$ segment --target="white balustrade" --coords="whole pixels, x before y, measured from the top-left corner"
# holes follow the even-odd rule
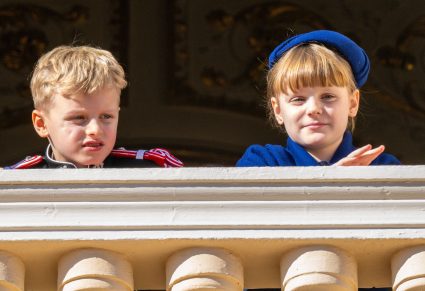
[[[0,251],[0,291],[24,291],[25,279],[25,268],[24,264],[20,258],[15,255],[5,251]]]
[[[89,249],[78,249],[70,252],[61,257],[58,266],[58,291],[80,291],[84,290],[111,291],[130,291],[134,290],[132,266],[122,255],[108,250],[87,248]]]
[[[210,290],[237,291],[242,291],[244,282],[243,271],[243,266],[239,258],[234,254],[228,250],[217,248],[189,248],[176,252],[167,260],[166,269],[166,283],[168,291]]]
[[[213,289],[222,290],[235,290],[261,288],[282,288],[286,291],[315,290],[353,290],[371,287],[392,287],[397,291],[423,290],[425,285],[425,166],[381,166],[375,167],[217,168],[147,169],[11,170],[0,170],[0,291],[101,290],[166,290],[172,291]]]

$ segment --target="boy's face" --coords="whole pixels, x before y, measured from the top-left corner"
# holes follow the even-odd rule
[[[116,139],[119,111],[120,90],[110,87],[105,87],[95,92],[87,95],[82,94],[74,95],[68,98],[59,94],[55,95],[51,103],[46,110],[34,110],[32,118],[35,129],[40,136],[49,138],[53,149],[54,158],[59,161],[70,162],[74,164],[78,167],[85,167],[91,165],[100,165],[110,153],[114,146]]]
[[[344,132],[347,129],[348,117],[355,117],[357,113],[359,104],[359,92],[350,93],[346,87],[333,87],[310,87],[302,88],[294,92],[289,92],[271,100],[277,122],[284,126],[290,138],[305,148],[311,154],[315,157],[320,160],[331,158],[342,140]]]

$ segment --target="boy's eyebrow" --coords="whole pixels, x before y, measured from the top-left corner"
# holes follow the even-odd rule
[[[86,108],[82,107],[83,108],[71,109],[71,110],[66,112],[65,115],[79,114],[84,113],[87,111]],[[117,108],[114,108],[110,107],[112,108],[108,108],[104,109],[98,111],[102,112],[106,112],[110,113],[111,112],[115,112],[119,111],[119,106],[117,110]]]
[[[101,110],[99,111],[109,111],[107,112],[112,111],[118,111],[121,109],[118,107],[110,106],[112,107],[104,108]]]
[[[86,110],[83,108],[79,109],[71,109],[70,111],[66,111],[64,115],[80,114],[85,112]]]

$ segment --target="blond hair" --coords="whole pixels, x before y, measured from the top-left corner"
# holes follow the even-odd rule
[[[274,112],[270,102],[271,98],[280,96],[282,93],[287,94],[289,90],[294,92],[304,87],[326,87],[331,86],[346,87],[350,93],[353,93],[357,88],[352,70],[350,64],[338,53],[318,43],[306,43],[294,47],[283,55],[267,74],[267,105],[269,118],[275,126],[279,126],[274,117]],[[350,130],[354,130],[355,119],[350,117],[348,127]]]
[[[87,46],[59,46],[42,56],[38,61],[33,72],[30,85],[35,108],[44,108],[49,105],[52,99],[55,94],[60,94],[66,97],[76,94],[90,94],[106,86],[111,86],[121,90],[126,87],[127,83],[124,71],[122,67],[109,51]]]

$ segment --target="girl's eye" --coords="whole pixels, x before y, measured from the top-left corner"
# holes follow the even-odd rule
[[[296,96],[298,97],[292,97],[289,101],[291,102],[289,103],[299,104],[303,103],[305,100],[305,98],[304,97],[300,97]]]
[[[327,101],[331,101],[336,99],[337,98],[333,95],[329,94],[326,94],[322,96],[322,99]]]

